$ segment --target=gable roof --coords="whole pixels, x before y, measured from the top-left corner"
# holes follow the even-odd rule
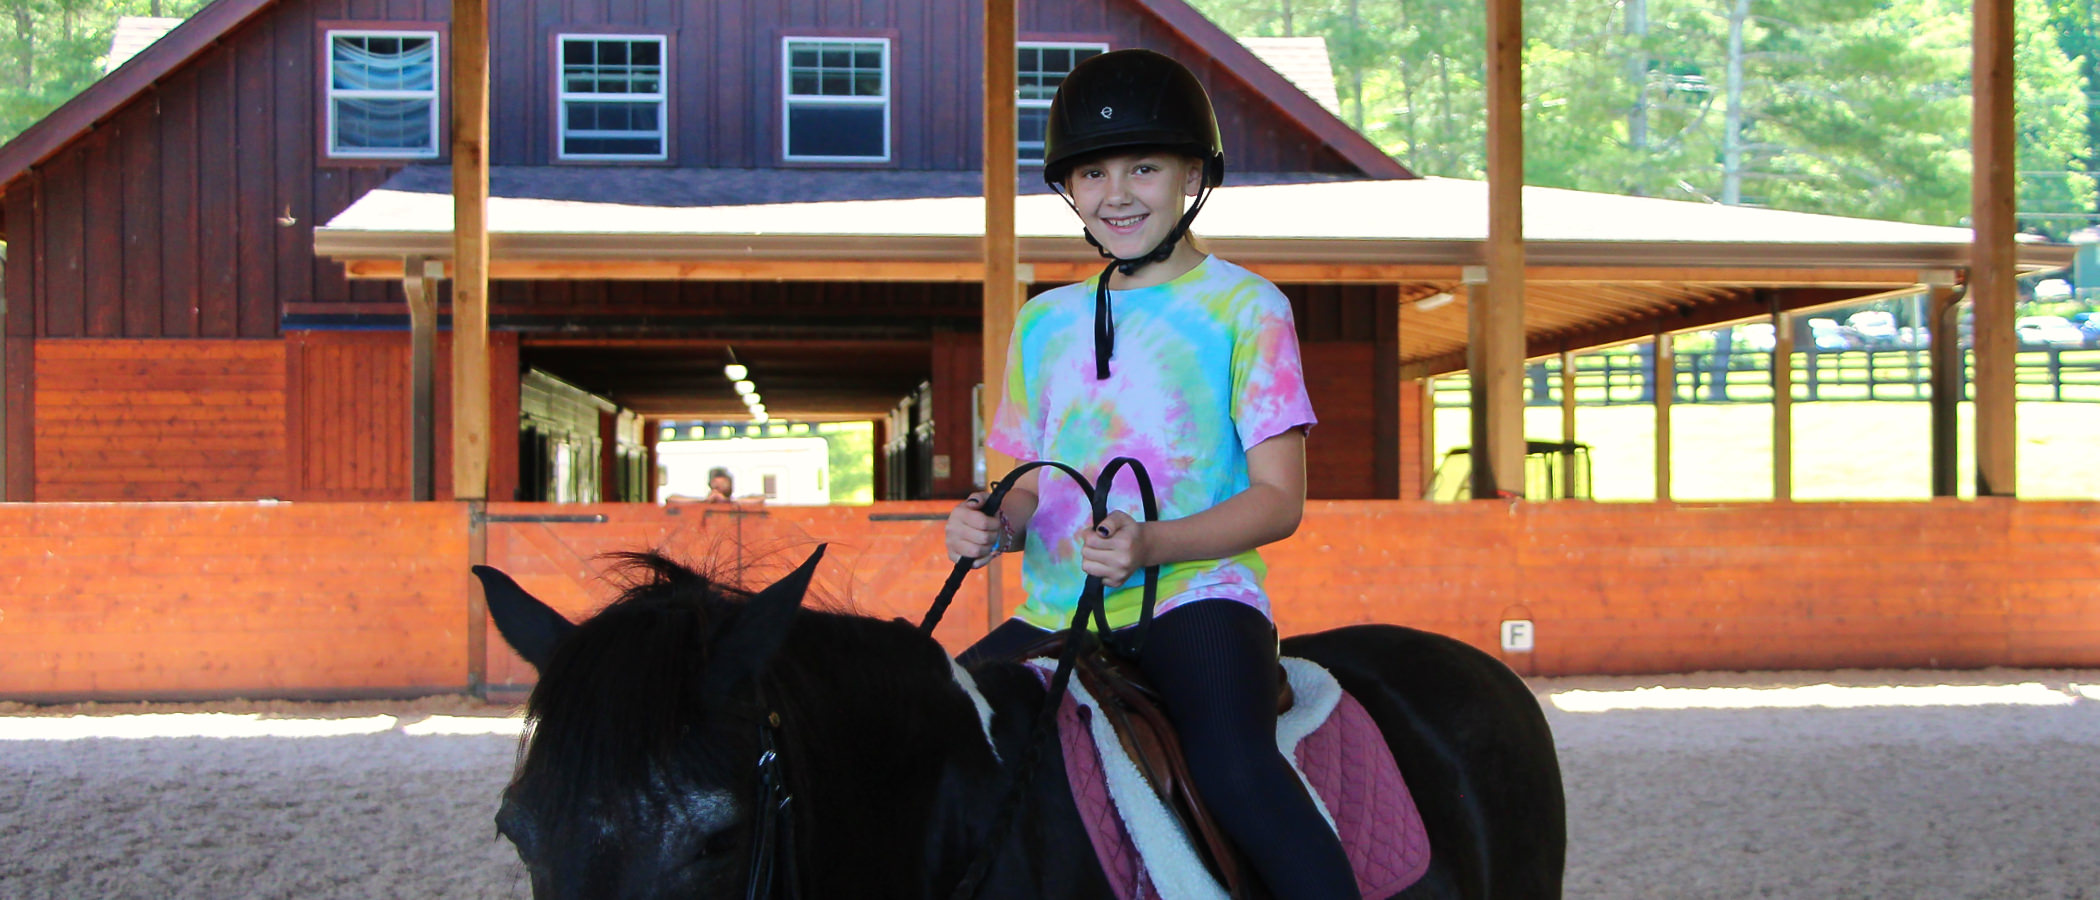
[[[1320,36],[1305,37],[1240,37],[1240,41],[1271,67],[1333,114],[1340,116],[1340,104],[1330,57],[1325,38]]]
[[[119,111],[123,106],[258,15],[276,5],[279,0],[215,0],[0,148],[0,192],[39,163],[58,153]],[[1240,43],[1181,0],[1127,0],[1199,48],[1225,69],[1370,177],[1405,178],[1413,175]]]
[[[121,109],[127,103],[262,12],[276,4],[277,0],[215,0],[134,56],[0,148],[0,191],[26,173],[28,169],[62,150]]]
[[[184,19],[176,17],[122,16],[117,21],[112,34],[110,51],[104,62],[103,71],[105,75],[115,71],[137,54],[182,23]]]

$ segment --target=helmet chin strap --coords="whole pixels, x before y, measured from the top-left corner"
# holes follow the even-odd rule
[[[1116,257],[1088,231],[1083,229],[1083,237],[1109,262],[1102,272],[1097,283],[1094,324],[1094,345],[1097,381],[1109,378],[1109,364],[1114,348],[1114,322],[1108,285],[1111,273],[1118,271],[1128,277],[1147,265],[1167,260],[1188,232],[1193,220],[1202,208],[1212,189],[1206,184],[1169,234],[1154,248],[1141,256],[1128,258]],[[1076,203],[1060,188],[1056,192],[1078,213]]]

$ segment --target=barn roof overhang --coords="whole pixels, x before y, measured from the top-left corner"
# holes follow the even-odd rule
[[[499,169],[492,173],[490,273],[496,279],[981,282],[983,202],[974,173],[887,173],[854,181],[852,174],[659,169],[621,182],[579,180],[577,170]],[[1958,278],[1972,251],[1968,229],[1526,187],[1526,330],[1533,355],[1605,345],[1664,330],[1689,329],[1911,291],[1928,280]],[[1421,303],[1440,294],[1464,295],[1464,285],[1485,259],[1486,184],[1454,179],[1340,180],[1252,174],[1216,191],[1196,229],[1212,250],[1281,283],[1390,284],[1400,289],[1400,365],[1411,376],[1463,369],[1467,335],[1465,303]],[[407,169],[316,230],[316,250],[355,278],[400,278],[411,257],[442,261],[451,254],[451,200],[443,167]],[[1102,266],[1061,199],[1039,189],[1017,200],[1019,255],[1026,281],[1058,283],[1091,277]],[[2065,268],[2073,256],[2069,246],[2030,243],[2019,246],[2020,265],[2031,270]],[[841,200],[847,190],[878,197]]]

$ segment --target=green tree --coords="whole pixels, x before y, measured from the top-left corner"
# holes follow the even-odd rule
[[[0,0],[0,142],[8,141],[100,78],[118,17],[148,15],[186,17],[205,4],[206,0]]]

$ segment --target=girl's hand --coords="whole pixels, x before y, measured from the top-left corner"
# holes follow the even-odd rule
[[[985,492],[976,492],[952,509],[945,528],[945,542],[950,563],[966,558],[974,558],[973,568],[981,568],[988,563],[999,545],[1001,534],[1001,524],[999,518],[981,513],[981,507],[988,496]]]
[[[1082,554],[1082,570],[1089,575],[1100,576],[1106,588],[1119,588],[1135,573],[1145,567],[1150,552],[1144,525],[1122,511],[1113,511],[1098,526],[1085,533]]]

